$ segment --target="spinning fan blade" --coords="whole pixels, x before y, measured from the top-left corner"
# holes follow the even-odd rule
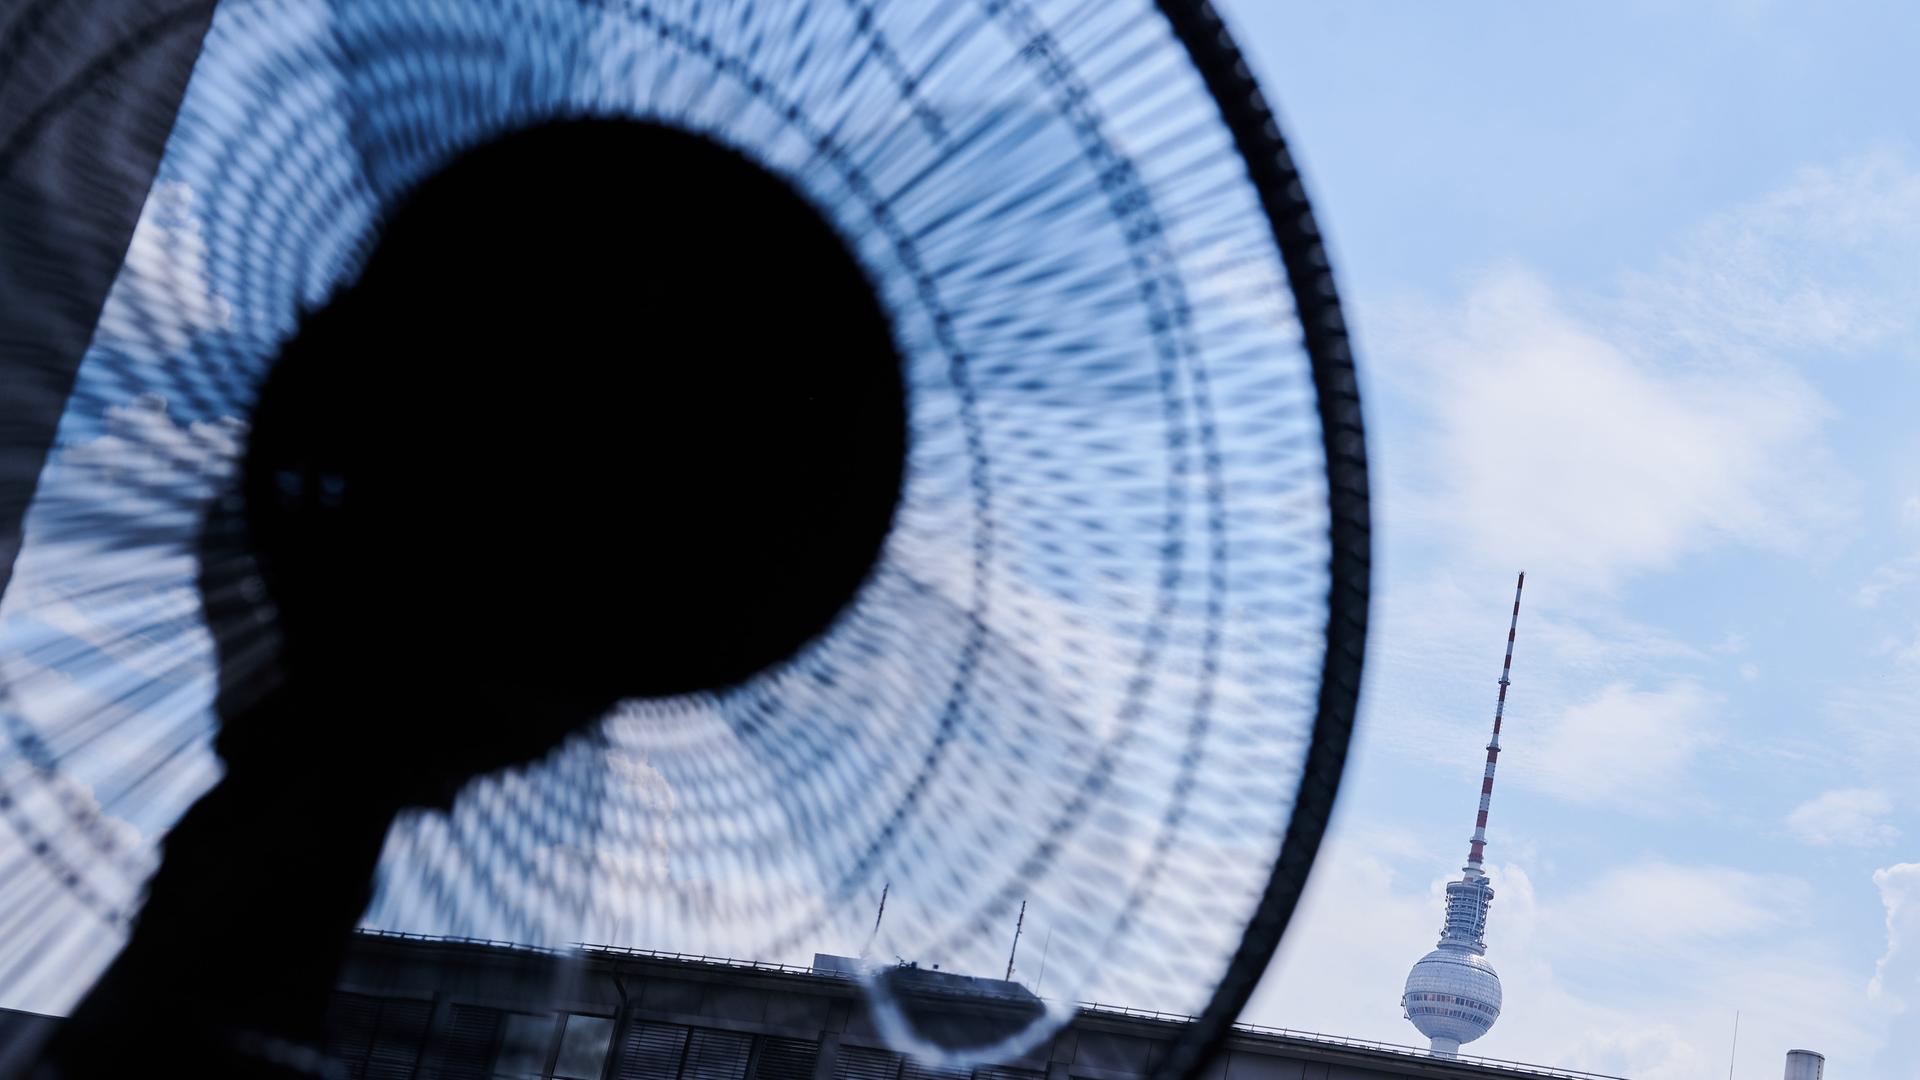
[[[133,80],[161,41],[130,32],[25,86],[32,124],[1,133],[0,184],[27,173],[97,86],[139,84],[124,121],[163,151],[155,179],[68,194],[95,248],[126,245],[53,435],[8,427],[0,467],[39,482],[0,490],[0,521],[22,520],[20,555],[0,607],[0,856],[23,868],[0,892],[0,1005],[76,1012],[71,1031],[102,1030],[145,1001],[144,1030],[247,1048],[309,1044],[347,925],[562,945],[586,941],[801,963],[816,952],[854,956],[876,1025],[892,1044],[946,1065],[984,1061],[1036,1043],[1093,998],[1197,1015],[1161,1068],[1191,1075],[1237,1013],[1277,945],[1325,826],[1349,735],[1365,628],[1366,476],[1354,376],[1324,251],[1278,130],[1218,19],[1204,3],[484,0],[228,0],[215,10],[176,121],[163,80]],[[998,977],[1021,905],[1027,939],[1048,941],[1044,987],[1015,962],[1004,1031],[955,1030],[923,1002],[928,970]],[[276,937],[289,961],[265,993],[234,986],[258,942],[220,942],[220,926]],[[48,234],[19,280],[91,319]],[[29,326],[0,371],[41,370],[78,338]],[[171,1000],[147,992],[197,948],[196,978]],[[131,927],[158,854],[165,858],[125,955],[93,986]],[[23,49],[58,45],[26,18],[0,36]],[[145,196],[137,228],[109,203]]]
[[[0,22],[0,253],[0,337],[6,393],[0,396],[0,430],[8,433],[0,464],[0,594],[4,594],[18,550],[22,520],[107,293],[119,270],[212,12],[210,4],[182,12],[164,0],[36,0]],[[111,84],[98,75],[108,65],[116,77]]]

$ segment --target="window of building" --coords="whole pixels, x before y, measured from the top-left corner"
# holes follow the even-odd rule
[[[818,1057],[818,1044],[811,1040],[762,1036],[754,1076],[754,1080],[812,1080]]]
[[[972,1070],[962,1067],[931,1065],[909,1057],[903,1064],[902,1080],[969,1080]]]
[[[503,1080],[540,1080],[544,1075],[556,1028],[556,1020],[553,1016],[513,1013],[506,1017],[499,1050],[495,1057],[492,1075]]]
[[[667,1024],[637,1022],[629,1024],[623,1035],[617,1073],[624,1080],[635,1078],[679,1077],[689,1033],[686,1027]]]
[[[839,1050],[834,1069],[834,1080],[896,1080],[901,1070],[902,1056],[890,1051],[853,1046],[843,1044]]]
[[[343,1065],[349,1078],[409,1075],[418,1060],[431,1015],[431,1002],[417,1000],[387,999],[342,992],[334,993],[328,1020],[327,1054]]]
[[[697,1028],[691,1032],[680,1080],[744,1080],[750,1055],[752,1040],[751,1035]]]
[[[575,1014],[567,1017],[552,1075],[557,1080],[598,1080],[603,1073],[615,1022],[610,1018]]]

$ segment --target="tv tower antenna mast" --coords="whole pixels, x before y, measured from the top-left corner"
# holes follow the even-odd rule
[[[1486,748],[1487,754],[1475,830],[1471,841],[1466,873],[1477,876],[1484,876],[1481,870],[1486,839],[1485,832],[1489,812],[1508,688],[1514,647],[1517,634],[1517,622],[1525,576],[1522,570],[1518,577],[1501,675],[1498,682],[1498,692],[1490,742]]]
[[[1503,723],[1525,573],[1518,577],[1481,788],[1476,823],[1462,877],[1446,885],[1446,915],[1437,947],[1415,964],[1408,977],[1401,1002],[1407,1018],[1431,1041],[1431,1050],[1435,1055],[1453,1056],[1461,1045],[1487,1033],[1499,1015],[1503,996],[1496,971],[1484,958],[1486,921],[1493,893],[1483,869],[1487,825]]]

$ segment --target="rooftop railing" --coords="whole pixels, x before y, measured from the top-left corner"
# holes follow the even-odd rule
[[[1503,1059],[1465,1054],[1437,1055],[1428,1050],[1402,1044],[1242,1022],[1233,1024],[1235,1032],[1247,1033],[1392,1053],[1426,1059],[1482,1065],[1539,1076],[1575,1080],[1626,1080],[1613,1075],[1543,1066]],[[1196,1019],[1188,1015],[1097,1003],[1082,1002],[1077,1005],[1084,1012],[1190,1024]]]

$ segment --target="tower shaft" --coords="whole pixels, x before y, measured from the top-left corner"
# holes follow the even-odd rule
[[[1477,876],[1481,874],[1486,840],[1485,831],[1488,819],[1498,756],[1506,695],[1510,682],[1510,671],[1517,630],[1517,621],[1525,575],[1521,570],[1518,578],[1502,670],[1498,683],[1498,693],[1490,741],[1486,748],[1487,753],[1475,829],[1470,844],[1470,850],[1466,869],[1469,874]]]

